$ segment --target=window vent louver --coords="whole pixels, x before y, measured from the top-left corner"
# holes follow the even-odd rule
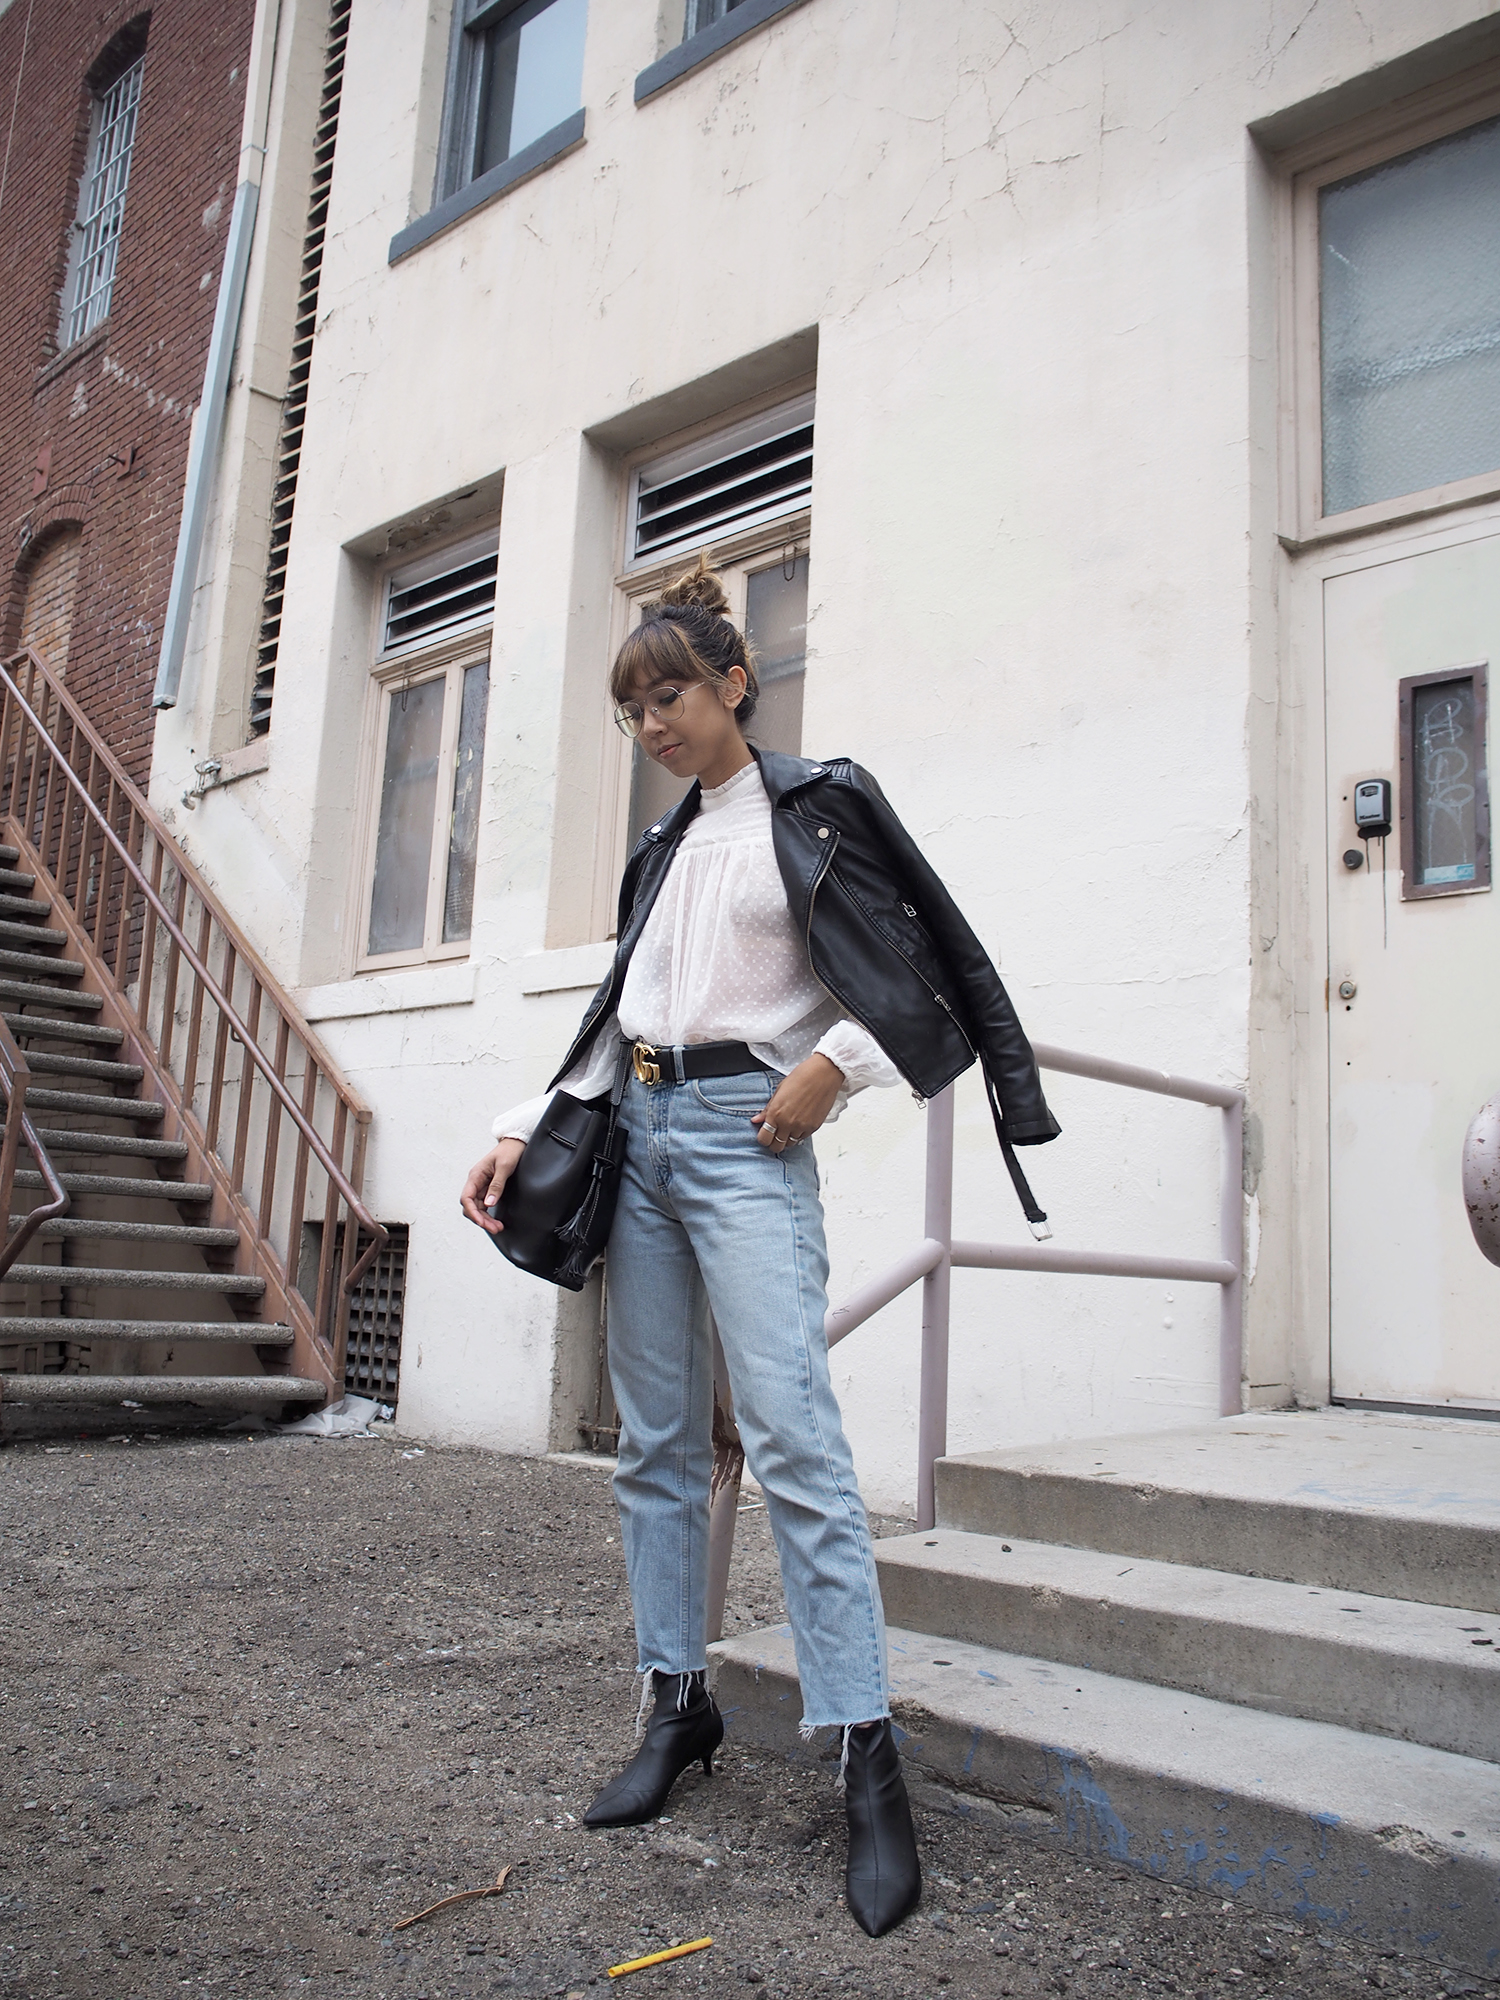
[[[813,397],[808,395],[640,468],[633,483],[629,564],[635,566],[727,539],[746,530],[800,511],[810,504],[813,457]]]
[[[478,541],[451,548],[394,572],[388,580],[383,636],[385,654],[421,642],[428,642],[493,614],[498,561],[494,533]]]
[[[286,396],[283,407],[271,515],[271,533],[250,718],[251,736],[264,737],[270,726],[288,556],[304,426],[330,192],[339,118],[344,64],[352,0],[331,0],[322,91],[315,134],[311,187]]]

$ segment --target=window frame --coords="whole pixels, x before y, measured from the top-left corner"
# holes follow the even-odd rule
[[[1382,164],[1500,115],[1500,63],[1491,63],[1285,152],[1277,160],[1282,186],[1284,255],[1281,339],[1283,421],[1281,499],[1283,545],[1294,551],[1500,497],[1500,469],[1327,515],[1322,512],[1322,388],[1320,310],[1319,198],[1322,187]]]
[[[352,970],[356,976],[465,959],[471,955],[473,930],[468,938],[444,942],[442,936],[464,673],[473,665],[492,664],[494,610],[440,635],[386,651],[381,649],[393,579],[422,559],[407,554],[404,560],[384,567],[372,596],[371,666],[367,678],[361,736],[363,748],[355,850],[358,861],[351,880],[350,918]],[[373,953],[367,948],[374,891],[381,795],[387,744],[387,701],[405,685],[413,687],[441,678],[447,682],[438,755],[441,781],[436,802],[422,945],[391,952]],[[495,537],[495,528],[465,536],[430,555],[461,560],[465,551]]]
[[[486,32],[529,5],[533,0],[455,0],[445,88],[444,109],[434,207],[505,171],[551,141],[578,117],[581,105],[558,126],[479,173],[473,170],[482,75],[481,40]]]
[[[69,246],[61,295],[57,341],[58,355],[68,354],[104,326],[110,317],[119,266],[119,251],[143,95],[146,52],[143,46],[133,58],[124,62],[104,86],[90,86],[89,124],[74,216],[69,226]],[[123,183],[118,192],[91,213],[85,213],[99,175],[101,149],[106,133],[105,111],[110,98],[134,76],[136,80],[133,97],[115,122],[129,115],[129,141],[124,147]],[[84,298],[78,296],[83,272],[107,248],[107,276]],[[85,247],[90,227],[112,207],[116,210],[114,232],[86,254]],[[73,332],[73,321],[85,314],[86,322]],[[102,310],[94,311],[95,303],[102,297]]]

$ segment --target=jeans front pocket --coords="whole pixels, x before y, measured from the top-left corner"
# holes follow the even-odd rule
[[[759,1069],[735,1075],[695,1080],[691,1086],[698,1100],[706,1109],[727,1116],[746,1119],[765,1109],[781,1079],[778,1075]]]

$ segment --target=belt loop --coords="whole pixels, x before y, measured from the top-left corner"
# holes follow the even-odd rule
[[[683,1058],[683,1050],[680,1046],[674,1045],[671,1050],[676,1083],[683,1085],[686,1081]]]

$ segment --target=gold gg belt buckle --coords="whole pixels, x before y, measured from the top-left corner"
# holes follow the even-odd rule
[[[662,1081],[660,1065],[654,1059],[659,1051],[652,1045],[637,1041],[633,1046],[632,1057],[634,1073],[637,1079],[648,1086],[658,1085]]]

